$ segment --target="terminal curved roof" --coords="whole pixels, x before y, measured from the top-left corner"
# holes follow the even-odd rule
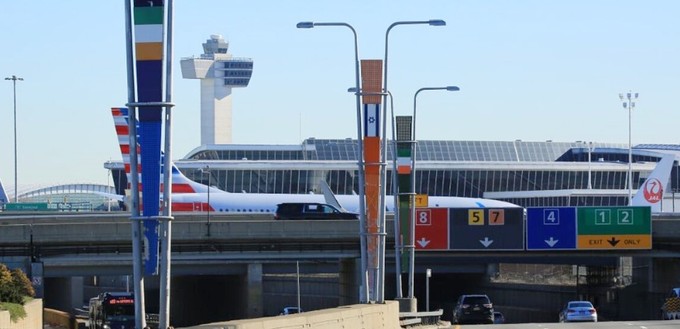
[[[571,150],[581,150],[587,152],[589,145],[581,141],[571,142],[560,142],[544,141],[538,142],[517,140],[513,141],[460,141],[422,140],[417,142],[416,160],[425,161],[452,161],[535,162],[574,161],[564,157],[570,153],[574,154],[579,153]],[[241,144],[219,145],[203,145],[189,152],[183,160],[308,160],[331,161],[356,160],[359,149],[355,139],[322,139],[310,138],[298,145],[251,145]],[[616,153],[627,153],[627,145],[614,143],[592,143],[593,147],[600,151],[611,149]],[[393,158],[392,148],[388,146],[388,160]],[[636,154],[641,151],[634,147]]]

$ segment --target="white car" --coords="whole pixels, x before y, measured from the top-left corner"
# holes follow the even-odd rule
[[[559,322],[597,322],[597,312],[591,302],[587,301],[569,301],[561,311],[559,315]]]

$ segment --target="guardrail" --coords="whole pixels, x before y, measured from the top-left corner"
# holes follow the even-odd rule
[[[406,327],[428,325],[436,325],[440,323],[443,310],[439,308],[439,310],[427,312],[400,312],[399,315],[400,325],[402,328]]]

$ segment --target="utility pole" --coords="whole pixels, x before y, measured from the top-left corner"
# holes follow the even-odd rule
[[[17,160],[17,131],[16,108],[16,82],[25,80],[23,78],[13,75],[10,77],[6,77],[5,80],[11,80],[13,83],[13,111],[14,147],[14,202],[17,203],[18,201],[18,197]]]
[[[623,107],[628,109],[628,144],[629,148],[628,157],[628,179],[629,201],[629,206],[632,205],[632,143],[631,132],[632,111],[635,107],[635,100],[637,100],[639,93],[633,93],[629,91],[625,96],[621,93],[619,96],[622,102]]]

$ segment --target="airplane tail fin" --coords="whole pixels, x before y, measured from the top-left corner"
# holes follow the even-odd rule
[[[130,162],[130,150],[129,127],[129,110],[126,108],[113,108],[111,109],[117,136],[123,160],[129,188],[131,180],[130,175],[131,171]],[[209,187],[191,180],[181,173],[173,163],[171,166],[172,182],[172,193],[206,193]],[[139,162],[137,168],[138,175],[141,175],[141,164]],[[162,166],[164,157],[163,153],[160,160]],[[140,148],[138,143],[137,148],[137,153],[140,154]],[[161,176],[163,173],[164,168],[161,168]],[[141,176],[137,181],[141,183]],[[142,157],[137,158],[141,160]],[[141,186],[139,190],[141,191]]]
[[[663,200],[664,192],[668,190],[668,185],[670,176],[675,160],[675,155],[670,154],[664,155],[657,165],[650,175],[640,187],[632,200],[632,206],[650,206],[653,213],[661,212],[661,201]]]
[[[11,202],[10,201],[8,195],[7,195],[4,187],[1,180],[0,181],[0,205]]]
[[[329,204],[335,207],[340,210],[345,211],[346,211],[339,202],[332,191],[329,186],[326,182],[322,180],[320,186],[322,190],[326,204]]]

